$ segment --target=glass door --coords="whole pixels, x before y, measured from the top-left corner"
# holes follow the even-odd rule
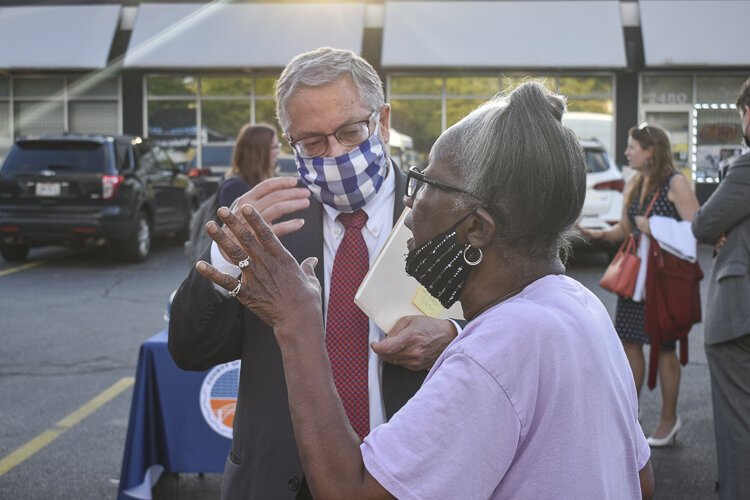
[[[652,125],[658,126],[666,131],[669,137],[672,149],[675,168],[679,171],[692,183],[693,179],[690,158],[690,112],[673,112],[648,111],[645,114],[645,121]]]

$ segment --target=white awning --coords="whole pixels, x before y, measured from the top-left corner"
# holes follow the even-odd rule
[[[125,67],[152,68],[226,68],[249,67],[283,67],[297,54],[324,46],[349,49],[360,55],[362,48],[364,17],[364,3],[298,4],[227,4],[222,1],[209,4],[141,4],[124,63]]]
[[[750,14],[750,0],[715,0],[709,1],[665,0],[640,0],[640,14],[646,66],[654,67],[675,66],[750,66],[750,54],[743,39],[747,29],[747,21]]]
[[[0,8],[0,69],[97,69],[106,67],[108,57],[119,19],[121,7],[117,5],[74,5],[70,6],[40,6]]]
[[[401,67],[546,68],[621,68],[626,66],[626,56],[619,4],[618,0],[540,1],[517,0],[496,2],[482,1],[426,1],[386,2],[382,63],[384,67],[395,68]]]

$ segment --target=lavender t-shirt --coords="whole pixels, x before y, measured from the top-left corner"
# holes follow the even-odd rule
[[[438,359],[421,389],[389,422],[374,429],[360,446],[367,470],[381,485],[399,499],[511,498],[520,499],[640,498],[639,472],[650,458],[650,450],[637,420],[637,399],[632,373],[607,311],[593,294],[570,277],[550,275],[535,281],[514,297],[490,309],[471,321]]]

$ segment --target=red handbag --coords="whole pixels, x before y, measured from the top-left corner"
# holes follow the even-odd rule
[[[636,254],[635,238],[631,234],[624,240],[615,256],[607,268],[599,283],[602,288],[627,298],[632,298],[635,288],[636,280],[640,266],[641,259]]]
[[[606,270],[599,283],[602,288],[615,293],[626,298],[632,298],[634,293],[638,272],[640,268],[641,260],[637,253],[637,247],[635,239],[631,233],[622,243],[615,256]],[[648,217],[660,192],[657,189],[644,215]]]

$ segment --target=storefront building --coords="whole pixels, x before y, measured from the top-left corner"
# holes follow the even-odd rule
[[[59,133],[127,133],[151,137],[170,147],[174,159],[199,166],[226,159],[238,129],[246,122],[275,124],[273,86],[282,68],[295,54],[324,45],[351,49],[369,60],[383,76],[387,99],[392,104],[393,154],[403,165],[424,163],[434,138],[479,104],[527,78],[539,79],[568,96],[569,113],[565,120],[583,138],[597,138],[622,166],[628,128],[646,121],[669,130],[677,165],[696,183],[697,192],[718,181],[719,167],[740,151],[738,117],[734,103],[741,83],[750,75],[750,53],[741,49],[742,21],[750,11],[750,0],[668,0],[344,1],[332,2],[288,1],[142,2],[127,0],[80,4],[7,2],[0,9],[0,150],[0,156],[20,135]]]

